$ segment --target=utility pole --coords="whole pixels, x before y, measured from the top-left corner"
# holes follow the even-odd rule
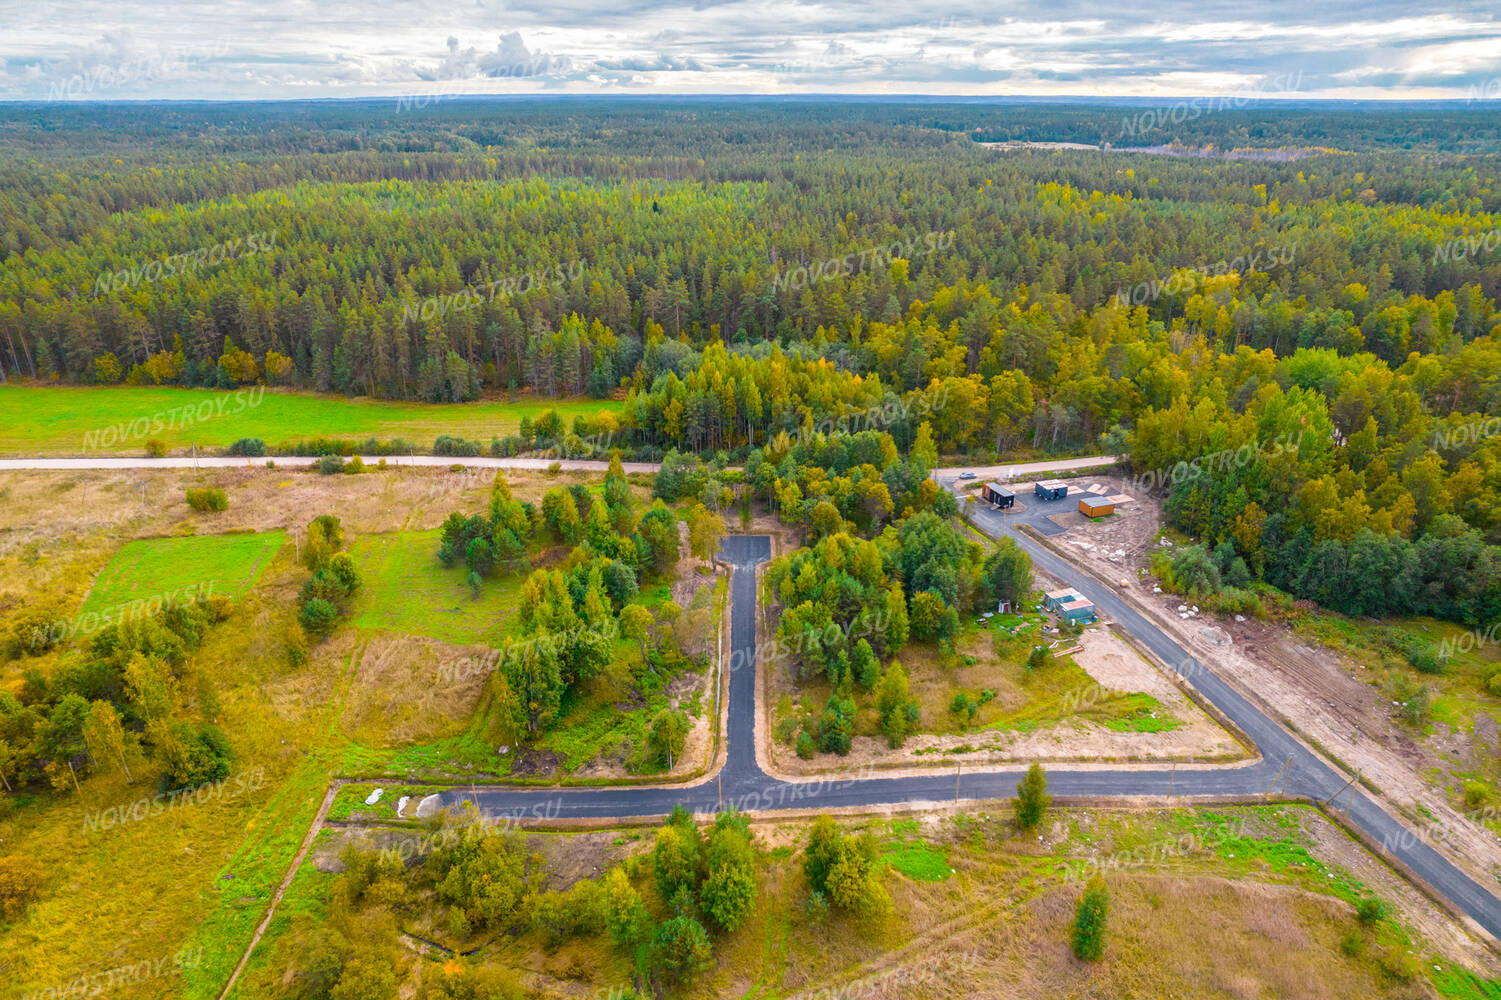
[[[959,801],[960,793],[960,778],[962,771],[962,759],[956,758],[956,774],[955,797],[955,802]]]
[[[1359,772],[1357,771],[1355,776],[1350,778],[1345,784],[1332,795],[1324,801],[1324,805],[1333,805],[1335,801],[1347,790],[1351,789],[1354,784],[1359,778]],[[1343,810],[1348,816],[1348,803]],[[1353,799],[1353,791],[1349,798]]]
[[[1284,764],[1268,787],[1264,795],[1269,796],[1281,781],[1285,772],[1286,772],[1292,762],[1293,756],[1290,754]]]

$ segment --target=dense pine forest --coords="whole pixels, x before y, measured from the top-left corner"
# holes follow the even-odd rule
[[[921,435],[942,454],[1007,457],[1101,449],[1129,455],[1142,487],[1166,493],[1171,522],[1217,547],[1217,565],[1176,567],[1200,591],[1253,578],[1354,614],[1427,613],[1474,623],[1501,616],[1501,419],[1501,196],[1495,115],[1461,108],[1217,110],[1121,142],[1122,121],[1141,109],[938,103],[451,101],[400,110],[395,102],[7,108],[0,112],[0,365],[8,382],[236,387],[255,383],[330,393],[453,404],[504,393],[625,399],[614,438],[639,458],[677,451],[782,462],[789,432],[880,429],[905,453]],[[1000,150],[981,143],[1016,139],[1114,144],[1111,150]],[[1244,148],[1281,151],[1261,160],[1221,155]],[[1121,150],[1172,142],[1171,156]]]

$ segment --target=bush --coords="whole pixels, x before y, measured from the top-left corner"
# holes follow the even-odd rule
[[[9,921],[18,918],[39,894],[44,875],[43,865],[30,855],[10,855],[0,858],[0,915]]]
[[[870,916],[890,910],[890,898],[880,880],[883,870],[876,841],[868,834],[856,837],[844,834],[826,813],[815,818],[810,830],[804,857],[804,874],[811,891],[824,893],[832,906],[859,916]]]
[[[670,982],[688,982],[712,966],[712,952],[707,933],[701,924],[691,916],[683,915],[669,919],[658,925],[651,944],[651,956],[654,969]]]
[[[264,457],[266,453],[266,447],[264,441],[258,438],[242,438],[231,444],[226,450],[226,454],[230,456],[253,457]]]
[[[812,734],[805,730],[799,733],[796,742],[796,752],[799,758],[810,761],[817,753],[817,744]]]
[[[360,455],[354,455],[343,468],[342,472],[346,474],[359,474],[365,472],[366,468]]]
[[[330,634],[336,625],[339,613],[337,607],[328,600],[321,598],[312,598],[303,605],[298,615],[300,625],[309,633],[321,638]]]
[[[343,459],[337,455],[323,455],[314,466],[320,475],[329,475],[342,473],[344,464]]]
[[[479,456],[482,452],[482,447],[478,442],[465,440],[459,437],[447,435],[440,435],[435,441],[433,448],[433,454],[437,456],[466,457],[472,457]]]
[[[308,650],[306,634],[302,626],[295,621],[288,626],[285,642],[288,660],[291,666],[300,667],[306,662],[308,655]]]
[[[352,594],[360,588],[362,580],[352,559],[348,553],[338,552],[330,559],[328,565],[328,570],[339,583],[345,595]]]
[[[1379,899],[1374,897],[1363,898],[1357,905],[1356,912],[1358,922],[1363,926],[1370,927],[1380,922],[1387,915],[1387,905]]]
[[[148,438],[144,444],[144,449],[148,457],[157,458],[165,456],[167,452],[167,446],[165,442],[157,438]]]
[[[848,698],[840,698],[837,694],[830,697],[819,723],[819,749],[825,752],[832,752],[840,756],[846,756],[851,750],[855,721],[855,710],[853,702]]]
[[[167,768],[162,778],[163,790],[169,792],[195,788],[228,777],[234,756],[227,737],[220,728],[210,723],[202,723],[196,727],[185,723],[173,728],[171,739],[164,748]]]
[[[189,506],[198,511],[210,511],[221,512],[227,509],[227,496],[223,488],[211,487],[189,488],[186,492],[186,499]]]
[[[1046,781],[1045,772],[1041,765],[1033,763],[1018,786],[1018,797],[1016,807],[1016,814],[1018,822],[1023,829],[1031,829],[1039,823],[1050,801],[1050,797],[1046,792]]]
[[[220,623],[228,619],[233,609],[233,599],[226,595],[211,595],[200,601],[214,623]]]
[[[1076,957],[1088,961],[1097,961],[1103,954],[1105,939],[1105,928],[1109,905],[1109,892],[1103,880],[1098,874],[1091,878],[1078,904],[1072,938],[1072,947]]]
[[[1397,674],[1392,689],[1394,701],[1398,702],[1401,717],[1412,726],[1421,727],[1427,722],[1429,710],[1429,691],[1426,685],[1415,684],[1406,674]]]

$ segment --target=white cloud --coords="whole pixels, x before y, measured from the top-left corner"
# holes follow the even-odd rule
[[[1170,0],[1132,9],[1066,0],[1019,0],[1005,6],[916,0],[701,0],[663,4],[644,0],[478,0],[472,5],[426,0],[324,0],[316,4],[250,0],[183,0],[167,5],[61,0],[13,9],[0,42],[0,96],[15,98],[243,98],[367,96],[440,90],[471,93],[606,92],[625,88],[665,92],[771,92],[1194,96],[1244,93],[1270,79],[1297,76],[1299,97],[1463,97],[1476,82],[1501,76],[1501,12],[1473,0],[1441,0],[1420,12],[1390,0],[1261,6],[1251,22],[1239,0]]]

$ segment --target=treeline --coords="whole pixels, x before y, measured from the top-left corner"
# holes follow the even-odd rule
[[[1062,344],[1119,292],[1196,268],[1276,249],[1286,264],[1242,275],[1257,304],[1217,334],[1281,351],[1360,328],[1356,344],[1398,361],[1404,345],[1382,313],[1416,295],[1454,294],[1452,333],[1463,341],[1493,326],[1501,254],[1451,251],[1454,240],[1496,230],[1497,196],[1476,167],[1369,156],[1284,164],[1186,164],[1171,160],[1109,160],[1098,155],[1004,157],[938,133],[891,125],[863,136],[879,150],[853,148],[850,135],[786,164],[785,146],[824,136],[799,113],[772,120],[755,111],[732,154],[694,123],[636,121],[635,128],[702,154],[687,178],[658,168],[643,146],[626,153],[563,128],[570,154],[516,148],[514,142],[424,154],[355,152],[292,162],[232,162],[204,153],[171,173],[63,159],[88,177],[9,164],[0,191],[14,209],[0,238],[8,263],[0,283],[0,358],[8,373],[85,382],[210,385],[257,380],[348,393],[457,402],[488,388],[530,386],[545,394],[605,394],[635,374],[656,329],[695,351],[712,342],[802,344],[865,372],[876,367],[865,331],[878,322],[888,328],[884,367],[901,369],[907,388],[936,360],[926,321],[909,330],[917,306],[943,330],[957,322],[967,371],[978,371],[990,332],[1013,334],[994,363],[1056,366]],[[98,278],[250,233],[276,233],[268,250],[101,294]],[[1168,322],[1182,315],[1191,293],[1149,301],[1150,318]],[[104,211],[60,225],[58,217],[92,203]]]

